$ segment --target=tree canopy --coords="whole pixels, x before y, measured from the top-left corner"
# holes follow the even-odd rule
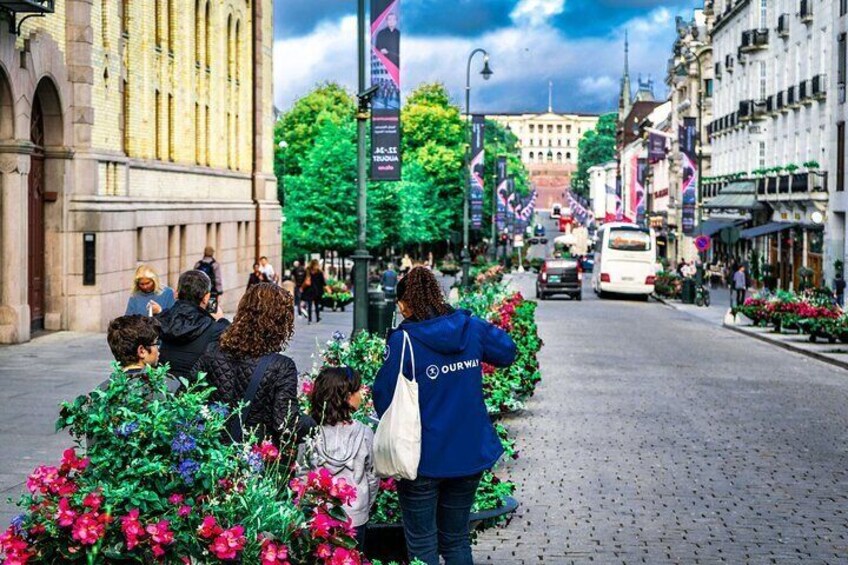
[[[587,197],[589,188],[589,180],[588,169],[594,166],[615,159],[615,131],[617,114],[613,113],[601,115],[595,128],[585,133],[578,144],[579,153],[577,170],[572,178],[572,189],[577,193]]]

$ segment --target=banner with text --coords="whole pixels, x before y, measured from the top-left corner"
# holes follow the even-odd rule
[[[400,102],[401,98],[400,59],[399,0],[371,0],[371,84],[376,90],[371,101],[372,114],[371,119],[371,175],[372,180],[396,181],[401,179],[400,130]]]
[[[695,221],[697,198],[698,175],[695,152],[696,147],[697,125],[696,118],[684,118],[684,123],[679,129],[679,147],[682,157],[682,167],[683,171],[682,180],[682,227],[684,235],[693,235],[695,228]]]
[[[515,192],[515,184],[514,177],[510,176],[507,181],[507,193],[506,216],[506,228],[510,235],[515,234],[515,200],[517,196]]]
[[[471,228],[477,230],[482,229],[484,189],[484,142],[485,116],[475,114],[472,118],[472,128],[471,151],[469,168],[470,188],[470,206]]]
[[[666,138],[656,133],[649,133],[648,156],[649,163],[656,163],[665,159],[666,155]]]
[[[505,157],[498,157],[497,161],[496,182],[496,214],[495,218],[496,230],[499,235],[502,232],[506,223],[506,208],[508,196],[507,162]]]

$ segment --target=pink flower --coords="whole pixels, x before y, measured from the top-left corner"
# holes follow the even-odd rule
[[[184,500],[184,496],[182,494],[174,493],[176,494],[172,494],[168,499],[168,502],[173,505],[177,505],[181,504]]]
[[[139,515],[139,509],[133,509],[126,515],[121,518],[121,529],[124,535],[127,545],[127,549],[131,550],[138,545],[139,539],[145,535],[145,531],[141,523],[138,519]]]
[[[56,467],[43,465],[36,468],[28,477],[26,483],[28,490],[34,494],[38,492],[46,495],[49,489],[59,478],[59,471]]]
[[[210,547],[210,549],[215,556],[222,560],[235,559],[239,553],[243,550],[246,542],[244,535],[244,528],[238,525],[223,531],[215,538]]]
[[[380,481],[380,490],[390,491],[392,492],[397,491],[397,481],[393,478],[387,478]]]
[[[332,556],[332,550],[329,544],[325,543],[322,543],[317,546],[315,553],[316,556],[322,559],[326,559]]]
[[[83,501],[83,506],[84,506],[94,511],[98,511],[102,503],[102,496],[98,492],[94,491],[86,495]]]
[[[331,530],[342,523],[331,517],[319,509],[313,516],[309,523],[310,530],[313,537],[326,539],[330,537]]]
[[[3,565],[25,565],[34,556],[25,540],[17,534],[11,525],[7,530],[0,535],[0,555],[4,555]]]
[[[217,523],[216,519],[212,516],[204,517],[201,525],[198,529],[198,534],[205,539],[210,539],[220,534],[223,530]]]
[[[263,542],[260,554],[261,565],[288,565],[288,549],[286,545],[282,544],[276,544],[266,539]]]
[[[61,498],[58,504],[58,510],[56,516],[56,520],[61,527],[67,527],[72,526],[78,515],[78,513],[71,508],[68,498]]]
[[[62,465],[62,470],[65,475],[72,470],[80,472],[86,469],[89,463],[89,458],[78,458],[73,448],[68,448],[63,452]]]
[[[184,505],[179,508],[178,512],[178,516],[184,518],[190,515],[192,510],[192,506]]]
[[[158,523],[147,525],[145,529],[150,536],[153,543],[160,545],[168,545],[174,542],[174,533],[169,529],[170,522],[167,520],[160,520]]]
[[[314,383],[310,380],[305,380],[302,385],[302,393],[306,395],[311,395],[314,389]]]
[[[360,565],[361,561],[358,551],[354,550],[350,550],[343,547],[337,547],[333,552],[332,558],[327,562],[331,565]]]
[[[96,513],[85,513],[78,517],[75,521],[72,528],[72,535],[74,539],[78,541],[83,545],[93,545],[105,534],[105,525],[98,517]]]
[[[280,454],[279,450],[269,441],[263,441],[262,443],[254,446],[252,451],[259,454],[265,462],[270,462],[276,461],[279,458]]]
[[[335,480],[330,490],[331,495],[341,500],[345,504],[349,504],[356,499],[357,495],[356,487],[354,485],[348,484],[346,480],[341,478]]]

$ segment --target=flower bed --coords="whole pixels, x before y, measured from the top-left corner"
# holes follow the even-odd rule
[[[743,305],[731,309],[734,315],[741,314],[752,320],[754,324],[762,327],[772,326],[776,332],[791,330],[810,336],[812,342],[821,337],[831,341],[848,339],[848,319],[843,315],[842,310],[831,301],[829,297],[816,293],[810,293],[800,296],[786,292],[781,292],[773,296],[755,296],[747,299]]]
[[[331,308],[334,311],[339,308],[343,308],[353,301],[353,296],[346,284],[340,281],[330,278],[327,282],[322,300],[322,305],[327,308]]]
[[[177,397],[168,390],[164,367],[143,377],[128,377],[117,369],[109,385],[63,405],[56,429],[68,429],[80,445],[88,443],[83,457],[73,448],[66,450],[59,466],[39,466],[27,479],[28,494],[19,503],[25,510],[0,537],[0,556],[9,564],[38,563],[201,563],[234,562],[273,564],[362,562],[342,503],[355,495],[355,489],[342,480],[336,481],[326,471],[288,482],[289,456],[270,443],[249,438],[243,445],[223,442],[228,415],[226,407],[207,404],[212,390],[201,378]]]

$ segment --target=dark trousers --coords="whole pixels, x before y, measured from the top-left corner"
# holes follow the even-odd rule
[[[321,308],[320,303],[320,299],[305,298],[307,305],[308,319],[311,323],[312,319],[313,307],[315,312],[315,321],[320,323],[320,312]]]
[[[741,289],[737,288],[736,291],[736,305],[739,306],[743,306],[745,301],[746,289],[742,288]]]
[[[302,302],[302,291],[300,287],[296,285],[294,293],[294,299],[296,306],[298,315],[302,315],[301,300]]]
[[[469,533],[469,518],[481,474],[466,477],[443,479],[420,477],[413,481],[401,480],[398,489],[403,518],[404,531],[410,560],[417,558],[429,565],[439,565],[439,554],[443,557],[446,565],[473,565]]]

